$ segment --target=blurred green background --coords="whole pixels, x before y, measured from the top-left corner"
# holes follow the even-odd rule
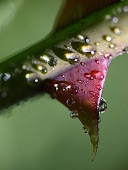
[[[84,134],[82,130],[82,126],[79,120],[74,120],[70,119],[68,109],[58,102],[52,99],[46,94],[41,97],[31,99],[7,110],[0,116],[0,170],[65,170],[124,170],[128,170],[128,108],[127,110],[128,102],[128,54],[117,58],[111,64],[103,96],[108,101],[108,111],[101,116],[100,131],[100,140],[98,152],[94,162],[91,161],[92,155],[92,146],[89,139],[89,136]],[[53,26],[56,15],[62,3],[62,0],[8,0],[2,0],[0,3],[0,57],[1,59],[23,48],[32,44],[46,36],[49,33]]]

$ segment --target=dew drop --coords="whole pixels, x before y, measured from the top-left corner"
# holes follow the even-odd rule
[[[102,87],[100,85],[96,85],[96,87],[98,90],[102,90]]]
[[[114,33],[118,35],[120,35],[121,34],[121,30],[117,27],[113,27],[111,28]]]
[[[90,41],[88,37],[81,34],[78,34],[76,38],[83,41],[87,43],[89,43],[89,41]]]
[[[99,106],[99,112],[100,114],[104,113],[107,109],[107,103],[104,98],[101,98]]]
[[[127,13],[128,11],[128,6],[124,6],[123,8],[123,12]]]
[[[110,54],[105,54],[104,58],[109,59],[107,60],[112,59],[112,55]]]
[[[95,62],[98,64],[100,64],[100,61],[96,59]]]
[[[110,43],[109,46],[109,48],[114,49],[116,45],[114,43]]]
[[[88,44],[84,44],[86,45],[81,46],[80,50],[83,54],[84,52],[86,56],[89,57],[93,57],[95,55],[96,51],[92,46],[93,45]]]
[[[89,134],[89,130],[85,127],[87,126],[83,126],[83,131],[85,134]]]
[[[72,45],[73,49],[74,49],[80,53],[84,54],[85,55],[89,58],[94,56],[96,52],[96,50],[92,45],[78,42],[72,42]]]
[[[2,98],[6,98],[7,97],[7,93],[5,92],[2,93]]]
[[[39,76],[35,76],[37,75],[33,73],[27,73],[25,76],[26,79],[29,85],[35,87],[39,85],[40,85],[41,81],[41,80]]]
[[[36,68],[37,66],[37,70],[44,74],[47,73],[47,68],[41,65],[37,65]]]
[[[124,52],[128,53],[128,47],[126,47],[123,49],[123,53]]]
[[[107,14],[105,17],[106,20],[110,20],[111,19],[111,15]]]
[[[71,99],[67,99],[66,103],[67,103],[68,106],[73,106],[75,103],[75,101],[72,97]]]
[[[112,18],[112,22],[114,23],[118,23],[119,19],[119,18],[115,16],[113,17]]]
[[[93,43],[97,46],[99,46],[101,44],[98,42]]]
[[[11,77],[10,73],[4,73],[3,81],[4,79],[4,81],[8,81]]]
[[[103,38],[105,40],[108,42],[110,42],[112,39],[112,37],[108,35],[104,35]]]
[[[92,70],[94,71],[91,71],[91,73],[85,73],[84,76],[86,78],[92,80],[94,79],[101,80],[104,78],[104,74],[101,72],[96,70]]]
[[[57,58],[56,58],[52,56],[47,54],[44,54],[40,56],[40,60],[45,63],[49,64],[51,66],[56,66],[57,64]]]
[[[70,112],[70,117],[74,119],[78,118],[78,112],[75,110],[74,110]]]
[[[69,63],[73,65],[77,63],[79,63],[80,59],[80,56],[78,54],[74,53],[67,53],[66,52],[65,57]]]

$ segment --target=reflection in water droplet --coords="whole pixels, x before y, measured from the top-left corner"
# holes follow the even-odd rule
[[[104,35],[103,38],[105,40],[108,42],[110,42],[112,39],[112,37],[108,35]]]
[[[100,114],[104,113],[107,109],[107,103],[104,98],[101,98],[99,106],[99,112]]]
[[[78,112],[75,110],[74,110],[70,112],[70,117],[74,119],[78,118]]]
[[[83,126],[83,131],[85,134],[89,134],[89,130],[85,127],[87,126]]]

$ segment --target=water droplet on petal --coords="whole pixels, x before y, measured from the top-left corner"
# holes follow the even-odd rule
[[[117,27],[113,27],[111,28],[114,33],[118,35],[120,35],[122,31]]]
[[[114,23],[118,23],[119,19],[119,18],[115,16],[113,17],[112,18],[112,22]]]
[[[127,13],[128,11],[128,6],[124,6],[123,8],[123,12]]]
[[[44,74],[47,73],[47,68],[41,65],[37,65],[36,67],[38,71],[39,71]]]
[[[73,49],[74,49],[80,53],[84,54],[85,55],[89,58],[94,56],[96,52],[96,50],[92,45],[84,43],[78,42],[72,42],[72,45]]]
[[[78,54],[74,53],[66,53],[65,56],[67,60],[70,64],[74,64],[79,63],[80,59],[80,56]]]
[[[96,59],[95,62],[98,64],[100,64],[100,61]]]
[[[49,64],[51,66],[56,66],[57,64],[57,58],[54,57],[48,54],[44,54],[40,56],[40,60],[45,63]]]
[[[83,126],[83,131],[85,134],[89,134],[89,130],[85,127],[87,126]]]
[[[75,110],[74,110],[70,112],[70,117],[74,119],[78,118],[78,112]]]
[[[115,48],[115,44],[114,43],[110,43],[109,46],[109,48],[114,49]]]
[[[124,52],[128,53],[128,47],[126,47],[123,49],[123,53]]]
[[[68,106],[72,106],[76,103],[75,102],[73,98],[69,99],[68,98],[66,102]]]
[[[100,114],[104,113],[107,109],[107,103],[104,98],[101,98],[99,106],[99,112]]]
[[[108,42],[110,42],[112,39],[112,37],[108,35],[104,35],[103,38],[105,40]]]
[[[2,93],[2,98],[6,98],[7,97],[7,93],[5,92]]]
[[[90,41],[88,37],[81,34],[78,34],[76,38],[83,41],[87,43],[89,43],[89,41]]]
[[[99,46],[101,44],[98,42],[93,43],[97,46]]]

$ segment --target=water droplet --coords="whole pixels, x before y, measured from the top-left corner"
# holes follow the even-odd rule
[[[60,48],[55,47],[54,49],[53,47],[53,50],[58,57],[64,60],[69,62],[70,64],[74,64],[79,63],[80,59],[80,56],[77,54],[71,51],[66,49]]]
[[[70,64],[74,64],[79,63],[80,59],[80,56],[78,54],[74,53],[66,53],[65,56],[67,60]]]
[[[92,45],[78,42],[72,42],[72,45],[73,49],[74,49],[80,53],[84,54],[85,55],[89,58],[94,56],[96,52],[96,50]]]
[[[82,84],[83,81],[79,79],[76,81],[81,84]]]
[[[92,70],[94,71],[91,71],[91,73],[85,73],[84,76],[86,78],[92,80],[94,79],[101,80],[104,78],[104,74],[101,72],[96,70]]]
[[[22,69],[25,70],[27,70],[28,72],[29,68],[25,65],[22,65]]]
[[[110,20],[111,19],[111,15],[107,14],[105,17],[106,20]]]
[[[114,33],[118,35],[120,35],[121,34],[121,30],[117,27],[113,27],[111,28]]]
[[[101,118],[99,116],[98,123],[102,122],[101,121]]]
[[[123,8],[123,12],[127,13],[128,11],[128,6],[124,6]]]
[[[51,66],[56,66],[57,64],[57,58],[54,57],[48,54],[44,54],[40,56],[40,60],[45,63],[49,64]]]
[[[36,68],[37,66],[37,70],[44,74],[47,73],[47,68],[41,65],[37,65]]]
[[[41,80],[39,76],[38,76],[34,73],[27,73],[25,76],[25,77],[27,80],[28,84],[32,86],[36,86],[40,85]]]
[[[80,51],[83,53],[85,53],[87,57],[93,57],[95,55],[96,51],[92,46],[93,45],[88,44],[84,44],[86,45],[81,46]]]
[[[70,117],[74,119],[78,118],[78,112],[75,110],[74,110],[70,112]]]
[[[3,81],[4,79],[4,81],[8,81],[11,77],[10,73],[4,73]]]
[[[110,43],[109,46],[109,48],[114,49],[115,48],[115,44],[114,43]]]
[[[89,43],[89,41],[90,41],[88,37],[81,34],[78,34],[76,38],[83,41],[87,43]]]
[[[117,8],[117,12],[120,13],[122,12],[122,8]]]
[[[98,64],[100,64],[100,61],[96,59],[95,62]]]
[[[105,54],[104,58],[109,59],[107,60],[112,59],[112,55],[110,54]]]
[[[85,134],[89,134],[89,130],[85,127],[87,126],[83,126],[83,131]]]
[[[128,47],[126,47],[123,49],[123,53],[124,52],[128,53]]]
[[[108,42],[110,42],[112,39],[112,37],[108,35],[104,35],[103,38],[105,40]]]
[[[73,106],[75,103],[75,101],[72,97],[71,99],[67,99],[66,103],[67,103],[68,106]]]
[[[107,109],[107,103],[104,98],[101,98],[99,106],[99,112],[100,114],[104,113]]]
[[[98,42],[93,43],[97,46],[99,46],[101,44]]]
[[[114,23],[118,23],[119,19],[119,18],[115,16],[113,17],[112,18],[112,22]]]
[[[2,98],[6,98],[7,97],[7,93],[5,92],[2,93]]]
[[[96,87],[98,90],[102,90],[102,87],[100,85],[96,85]]]

